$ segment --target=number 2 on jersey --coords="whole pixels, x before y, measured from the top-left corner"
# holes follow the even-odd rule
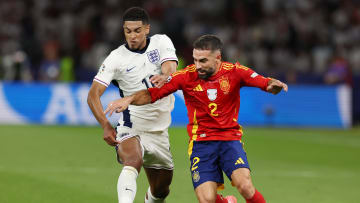
[[[200,158],[199,157],[195,157],[193,158],[193,162],[192,166],[191,171],[193,171],[199,167],[195,165],[200,161]]]
[[[211,103],[207,106],[210,108],[211,112],[210,114],[213,116],[218,116],[218,114],[217,113],[213,113],[217,110],[217,104],[215,103]]]

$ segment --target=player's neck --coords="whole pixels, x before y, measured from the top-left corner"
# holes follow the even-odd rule
[[[215,72],[210,76],[213,77],[219,72],[222,62],[221,62],[217,64],[216,67]]]
[[[138,50],[143,50],[146,46],[147,48],[146,44],[147,46],[147,42],[148,38],[146,38],[139,47]]]
[[[141,46],[137,49],[131,49],[128,45],[128,43],[126,43],[125,47],[129,50],[133,52],[139,53],[143,53],[145,52],[147,48],[150,43],[150,38],[146,38],[146,39],[142,45],[143,46]]]

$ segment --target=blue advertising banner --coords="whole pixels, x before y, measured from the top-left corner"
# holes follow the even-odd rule
[[[296,127],[325,127],[346,128],[351,126],[351,89],[345,86],[290,86],[287,93],[283,92],[276,96],[262,91],[255,88],[243,88],[241,91],[241,105],[238,122],[242,125]],[[73,84],[7,83],[0,83],[0,123],[7,124],[59,124],[82,125],[93,125],[98,124],[87,105],[87,96],[90,84],[85,83]],[[172,113],[172,126],[184,126],[188,122],[186,109],[181,90],[174,94],[176,99],[174,111]],[[112,100],[119,98],[118,89],[111,85],[105,92],[101,99],[104,107]],[[110,119],[114,125],[121,115],[115,114]]]

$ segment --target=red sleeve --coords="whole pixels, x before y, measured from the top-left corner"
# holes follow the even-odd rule
[[[243,66],[238,63],[236,63],[236,72],[239,77],[240,79],[241,77],[241,82],[243,86],[257,87],[263,90],[264,91],[266,91],[270,78],[265,78],[264,76],[260,75],[251,69],[247,67]]]
[[[172,76],[169,77],[169,81],[160,88],[148,88],[149,93],[150,91],[151,99],[151,103],[153,103],[158,100],[180,89],[182,89],[182,84],[184,83],[185,79],[185,72],[178,71],[178,72],[173,73]]]

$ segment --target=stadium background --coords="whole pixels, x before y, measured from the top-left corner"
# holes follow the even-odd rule
[[[142,6],[149,12],[151,19],[151,33],[166,33],[173,40],[180,61],[179,69],[192,62],[192,51],[191,42],[200,35],[206,33],[218,34],[224,42],[224,59],[233,62],[238,61],[264,75],[281,79],[290,85],[290,93],[271,96],[250,88],[243,89],[239,122],[245,125],[245,141],[256,185],[271,202],[357,202],[360,177],[360,165],[357,157],[360,153],[360,132],[358,127],[360,114],[360,2],[353,0],[261,0],[167,1],[163,0],[147,1],[94,1],[1,0],[0,5],[0,147],[0,202],[116,202],[116,180],[121,168],[114,160],[114,151],[101,140],[101,128],[94,126],[95,121],[86,105],[86,96],[89,85],[99,66],[110,51],[124,42],[121,27],[121,17],[124,10],[131,6]],[[186,153],[187,137],[183,126],[187,121],[181,93],[176,93],[177,101],[173,116],[173,126],[170,130],[172,149],[176,166],[174,178],[168,202],[195,202],[188,170],[189,164]],[[145,174],[139,176],[139,186],[136,202],[142,202],[143,195],[147,187]],[[116,88],[111,87],[103,99],[104,104],[117,96]],[[234,194],[241,199],[228,182],[224,194]]]

